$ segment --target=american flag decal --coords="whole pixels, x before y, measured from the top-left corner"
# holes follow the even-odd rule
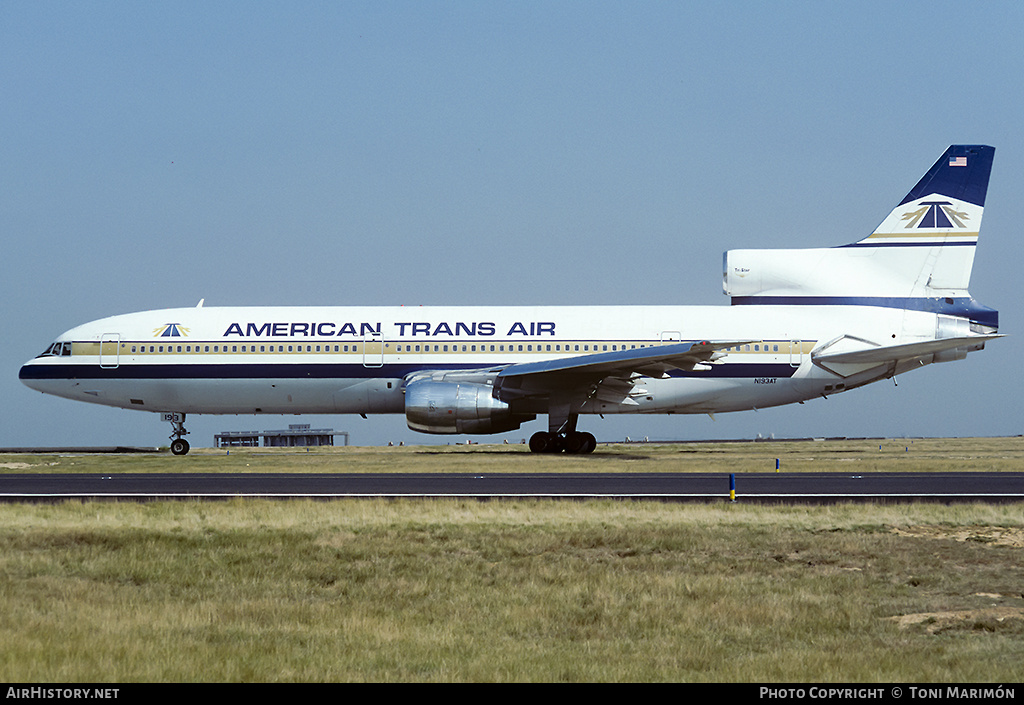
[[[949,162],[950,167],[967,167],[967,156],[961,156],[959,157],[950,157]]]

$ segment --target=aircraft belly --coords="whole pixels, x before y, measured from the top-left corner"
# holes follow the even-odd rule
[[[127,379],[123,380],[51,380],[34,382],[36,388],[51,394],[93,403],[152,412],[173,411],[200,414],[281,413],[289,414],[310,413],[337,413],[333,397],[337,384],[336,380],[316,380],[274,379],[258,380],[236,379],[184,379],[170,380],[148,379]]]
[[[366,380],[353,380],[339,387],[339,380],[334,381],[335,390],[333,394],[334,413],[404,413],[404,394],[400,379],[374,378]]]
[[[761,377],[757,378],[698,378],[654,379],[644,380],[645,395],[635,398],[630,402],[615,403],[596,400],[589,402],[583,408],[583,413],[649,413],[654,414],[677,413],[713,413],[764,408],[795,402],[814,396],[797,379],[782,377]]]
[[[272,413],[291,414],[335,412],[334,393],[337,386],[337,380],[313,379],[262,379],[258,380],[232,379],[215,380],[177,380],[167,394],[160,396],[160,389],[156,388],[158,403],[172,405],[168,410],[177,410],[212,414],[243,413]]]

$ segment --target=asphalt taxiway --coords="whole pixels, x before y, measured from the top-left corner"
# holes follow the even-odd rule
[[[1024,501],[1024,472],[961,473],[744,473],[740,474],[642,473],[465,474],[439,473],[407,474],[220,474],[0,474],[0,502],[49,502],[67,500],[155,501],[160,500],[220,500],[234,498],[301,499],[389,498],[393,499],[456,498],[487,500],[516,499],[551,499],[572,500],[605,499],[714,502],[725,501],[785,503],[886,502],[921,501],[947,503],[972,502],[998,503]]]

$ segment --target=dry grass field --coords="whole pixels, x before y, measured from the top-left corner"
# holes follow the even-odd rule
[[[999,438],[784,441],[721,443],[641,443],[600,445],[595,453],[587,456],[531,454],[525,445],[454,445],[440,446],[282,448],[193,449],[188,456],[174,457],[167,453],[89,454],[68,452],[48,454],[0,454],[0,473],[7,472],[206,472],[335,472],[504,472],[774,472],[777,458],[783,472],[917,472],[1024,471],[1024,437]]]
[[[0,504],[0,678],[9,682],[566,681],[844,682],[1021,682],[1024,654],[1024,505],[850,505],[782,507],[641,502],[292,501]],[[0,455],[1,472],[210,472],[629,471],[772,471],[778,457],[785,473],[836,469],[1024,471],[1024,442],[1016,438],[894,441],[603,446],[590,458],[529,455],[519,447],[349,448],[309,452],[197,451],[182,459],[164,455]]]

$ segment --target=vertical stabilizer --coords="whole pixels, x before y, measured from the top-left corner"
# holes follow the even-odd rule
[[[900,277],[914,277],[913,296],[946,295],[949,291],[967,292],[979,234],[994,153],[994,147],[955,145],[949,147],[913,189],[867,238],[847,247],[862,248],[889,248],[889,255],[879,251],[879,258],[891,260],[891,266],[901,268]]]

